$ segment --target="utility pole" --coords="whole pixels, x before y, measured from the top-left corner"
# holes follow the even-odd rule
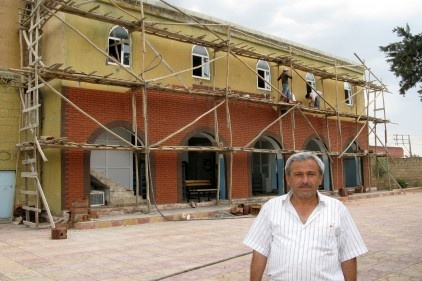
[[[394,134],[394,140],[396,145],[403,145],[405,148],[409,153],[409,157],[411,157],[413,156],[412,152],[411,147],[410,135],[404,135]],[[408,146],[408,150],[407,148]]]

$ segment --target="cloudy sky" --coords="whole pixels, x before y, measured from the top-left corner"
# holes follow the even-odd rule
[[[391,93],[385,93],[385,104],[387,119],[391,121],[387,126],[387,145],[395,147],[398,138],[398,144],[404,148],[405,154],[409,154],[409,148],[413,154],[422,156],[422,105],[416,88],[409,91],[405,97],[398,94],[398,79],[390,72],[384,53],[379,51],[379,46],[384,46],[402,40],[391,30],[398,26],[404,27],[408,23],[412,34],[422,33],[422,1],[406,0],[397,1],[365,0],[346,1],[342,0],[321,0],[317,1],[303,0],[288,1],[284,0],[190,0],[165,0],[169,4],[202,13],[243,26],[279,37],[341,57],[358,62],[354,52],[359,56],[372,71],[388,88]],[[379,132],[383,126],[377,125],[378,135],[384,141],[384,134]]]

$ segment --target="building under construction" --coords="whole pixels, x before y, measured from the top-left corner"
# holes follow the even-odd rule
[[[376,145],[384,145],[384,137],[377,136],[377,125],[385,126],[387,122],[383,100],[384,86],[357,55],[353,62],[279,38],[207,16],[175,7],[165,1],[139,0],[7,0],[2,8],[15,22],[15,29],[8,28],[14,48],[3,47],[7,52],[1,55],[19,59],[2,67],[2,95],[13,100],[7,103],[19,114],[12,119],[17,132],[14,150],[0,168],[17,174],[13,206],[21,205],[29,212],[39,213],[43,210],[58,216],[76,200],[89,197],[91,206],[126,206],[182,203],[190,200],[189,184],[202,186],[210,192],[198,200],[230,201],[264,195],[278,195],[288,192],[283,176],[284,160],[297,151],[313,151],[324,161],[325,173],[321,190],[333,194],[344,188],[371,187],[370,158],[384,156],[376,150],[369,150],[370,137]],[[296,101],[288,102],[283,95],[278,77],[286,67],[292,77],[289,84]],[[311,105],[305,95],[317,91],[320,101],[319,108]]]

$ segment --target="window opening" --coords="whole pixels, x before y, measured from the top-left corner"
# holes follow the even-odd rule
[[[344,89],[345,99],[345,103],[348,105],[353,105],[352,93],[352,89],[350,83],[346,82],[344,82]]]
[[[314,88],[316,91],[316,84],[314,75],[310,73],[307,73],[305,78],[306,82],[306,95],[310,94]]]
[[[209,55],[205,47],[199,46],[194,46],[192,50],[192,66],[193,68],[192,73],[193,77],[196,77],[206,79],[210,79]]]
[[[108,55],[114,58],[124,66],[130,66],[130,53],[129,38],[129,34],[127,30],[123,27],[117,26],[112,29],[109,35],[108,42]],[[111,64],[115,64],[113,61],[109,60],[108,63]]]
[[[267,62],[265,61],[259,60],[257,64],[257,72],[259,76],[257,78],[257,87],[258,89],[270,91],[271,90],[270,81],[271,81],[270,68]]]

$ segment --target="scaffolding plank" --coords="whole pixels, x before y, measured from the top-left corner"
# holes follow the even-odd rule
[[[32,164],[36,163],[36,159],[35,158],[32,158],[28,159],[22,160],[22,164],[26,165],[31,164]]]
[[[23,190],[22,190],[19,192],[22,194],[36,196],[39,194],[35,191]]]
[[[22,110],[23,113],[27,113],[31,111],[33,111],[39,108],[40,107],[42,106],[39,104],[37,105],[36,105],[26,108]]]
[[[21,172],[21,177],[30,178],[37,178],[38,176],[37,172]]]
[[[36,223],[24,220],[21,222],[25,225],[30,227],[31,228],[37,228],[38,226]]]
[[[31,211],[35,212],[40,213],[42,210],[38,208],[26,206],[22,206],[23,209],[27,211]]]

